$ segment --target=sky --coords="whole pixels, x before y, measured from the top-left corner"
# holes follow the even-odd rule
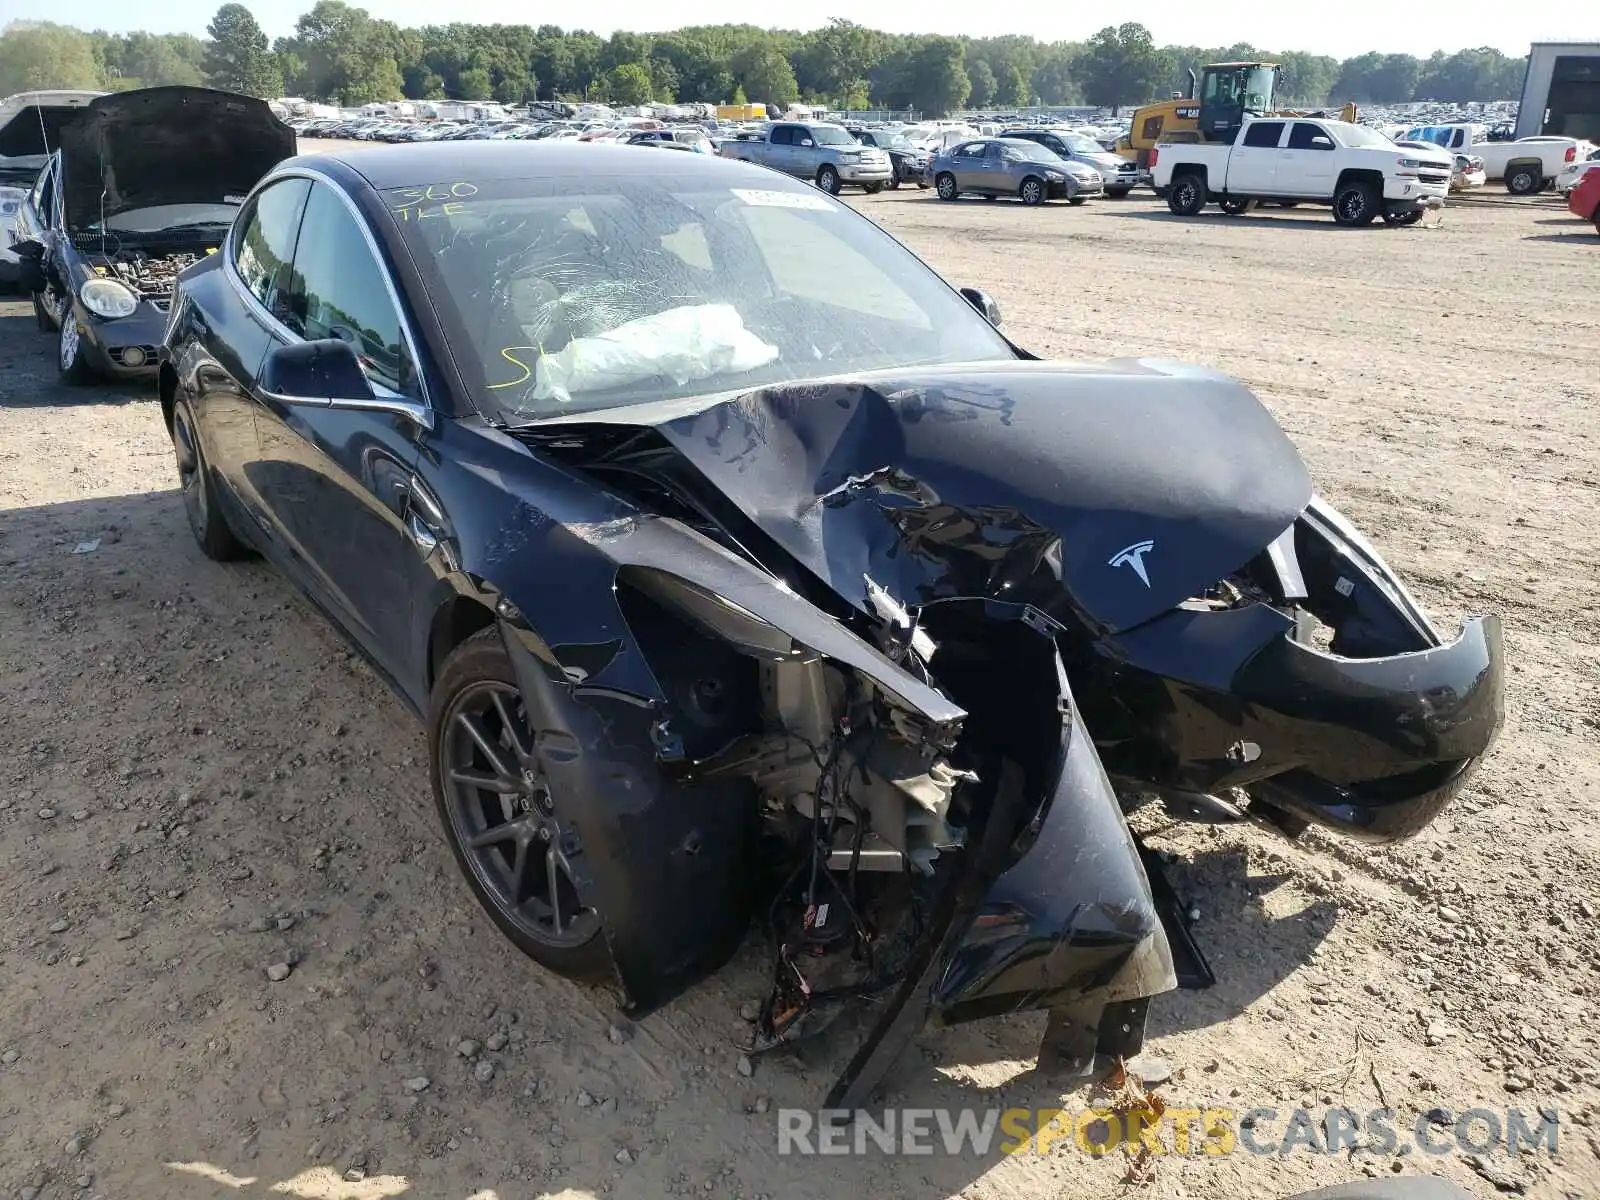
[[[1570,0],[1454,0],[1422,0],[1400,5],[1388,0],[1347,0],[1335,6],[1304,0],[1265,6],[1257,0],[1142,0],[1136,8],[1090,6],[1091,13],[1055,0],[1014,0],[1010,5],[928,4],[923,0],[880,0],[852,11],[750,3],[746,0],[676,0],[668,6],[652,0],[586,0],[580,5],[531,5],[525,0],[476,0],[471,6],[442,6],[430,0],[350,0],[373,14],[408,27],[462,20],[486,23],[556,24],[566,28],[586,28],[604,36],[617,29],[645,32],[698,24],[745,23],[800,29],[813,28],[836,14],[890,32],[970,35],[1026,34],[1042,40],[1082,40],[1106,24],[1134,19],[1148,26],[1158,44],[1221,46],[1243,41],[1273,51],[1298,50],[1348,57],[1371,50],[1426,55],[1437,49],[1454,50],[1488,45],[1520,57],[1532,41],[1600,41],[1600,22],[1584,22],[1578,13],[1595,7]],[[0,0],[0,26],[13,18],[51,20],[113,31],[187,32],[201,35],[222,0],[167,0],[159,6],[130,4],[125,0],[77,0],[65,8],[58,0]],[[291,33],[295,21],[315,0],[245,0],[264,29],[273,38]]]

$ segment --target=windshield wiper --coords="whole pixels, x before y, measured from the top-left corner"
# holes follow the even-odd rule
[[[207,219],[182,222],[165,226],[153,232],[159,234],[190,229],[213,228],[226,228],[232,224],[232,220]]]

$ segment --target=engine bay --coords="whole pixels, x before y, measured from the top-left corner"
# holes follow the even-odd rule
[[[125,249],[109,255],[96,255],[92,261],[98,273],[123,284],[144,300],[166,300],[173,292],[178,274],[199,260],[201,256],[193,252],[153,253],[137,249]]]

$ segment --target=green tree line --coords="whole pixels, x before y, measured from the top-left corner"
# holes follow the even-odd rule
[[[350,105],[395,99],[602,100],[618,103],[763,101],[781,106],[800,101],[852,108],[877,106],[941,114],[963,108],[1009,108],[1039,103],[1126,106],[1188,90],[1188,71],[1215,60],[1278,61],[1285,67],[1283,101],[1309,105],[1354,101],[1380,104],[1422,99],[1452,102],[1510,99],[1520,92],[1525,61],[1488,48],[1416,56],[1373,52],[1347,59],[1238,44],[1225,47],[1157,46],[1145,26],[1132,22],[1103,29],[1084,42],[1043,42],[1020,34],[985,38],[888,34],[841,18],[809,33],[736,25],[690,27],[654,34],[618,32],[607,38],[554,26],[455,23],[408,29],[339,0],[320,0],[298,20],[293,34],[270,43],[246,6],[231,2],[220,7],[204,39],[184,34],[113,34],[42,22],[14,22],[0,34],[0,95],[36,88],[125,88],[166,84],[206,84],[266,97],[286,94]]]

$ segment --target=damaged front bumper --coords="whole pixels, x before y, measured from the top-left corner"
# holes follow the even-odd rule
[[[1095,698],[1116,697],[1091,716],[1109,772],[1134,784],[1185,793],[1212,794],[1243,787],[1271,821],[1292,834],[1311,822],[1366,841],[1389,842],[1412,836],[1432,821],[1468,780],[1491,748],[1503,722],[1504,655],[1499,620],[1492,616],[1468,618],[1459,636],[1447,642],[1432,626],[1396,575],[1355,528],[1327,503],[1315,498],[1271,552],[1280,594],[1275,601],[1215,611],[1181,608],[1117,636],[1094,663]],[[1332,635],[1325,646],[1311,643],[1287,609],[1315,617]]]
[[[164,339],[167,315],[165,310],[152,301],[141,299],[135,312],[125,317],[109,319],[85,312],[76,299],[69,305],[67,318],[77,321],[81,340],[81,351],[96,372],[109,378],[134,380],[154,377],[158,369],[158,350]]]

